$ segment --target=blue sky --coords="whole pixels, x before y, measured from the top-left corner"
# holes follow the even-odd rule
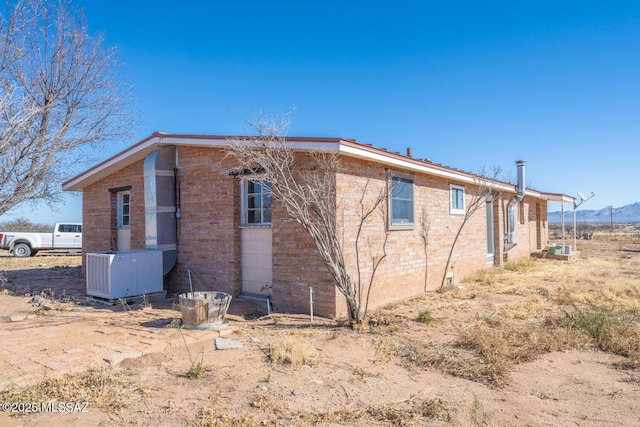
[[[128,0],[77,0],[85,10],[91,31],[105,32],[108,46],[117,46],[134,89],[143,124],[136,130],[136,139],[112,145],[96,155],[101,160],[155,131],[214,134],[241,134],[249,131],[245,122],[263,109],[267,115],[294,110],[290,135],[351,138],[402,153],[411,146],[414,156],[473,172],[481,166],[498,165],[515,176],[515,160],[527,159],[527,183],[537,190],[569,194],[597,192],[597,196],[582,207],[592,209],[640,202],[640,1],[490,2],[313,0],[296,1]],[[81,197],[67,197],[56,213],[44,207],[17,209],[0,218],[0,222],[21,215],[42,222],[81,219]]]

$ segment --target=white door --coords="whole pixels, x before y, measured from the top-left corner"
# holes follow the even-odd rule
[[[131,249],[131,239],[130,206],[130,191],[118,192],[117,228],[117,251],[127,251]]]
[[[270,227],[247,227],[242,229],[241,235],[242,255],[242,290],[243,294],[256,295],[264,296],[269,295],[272,283],[272,231]]]

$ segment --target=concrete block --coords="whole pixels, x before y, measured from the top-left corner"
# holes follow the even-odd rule
[[[226,338],[218,337],[214,339],[214,341],[216,350],[238,349],[242,348],[242,342],[240,341],[230,339]]]

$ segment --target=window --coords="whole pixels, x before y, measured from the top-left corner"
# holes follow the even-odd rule
[[[465,188],[461,186],[450,184],[450,214],[465,214]]]
[[[119,192],[118,195],[118,212],[117,219],[119,227],[130,227],[130,192]]]
[[[271,192],[271,183],[260,180],[243,180],[243,217],[242,219],[243,225],[266,225],[271,224],[272,216],[271,201],[272,203]]]
[[[58,228],[59,233],[60,232],[71,233],[80,233],[82,232],[81,227],[81,225],[73,224],[60,224]]]
[[[390,183],[389,222],[389,229],[393,230],[414,229],[414,185],[413,176],[396,172],[391,172]]]

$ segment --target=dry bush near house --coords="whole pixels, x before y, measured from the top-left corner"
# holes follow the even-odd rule
[[[271,362],[275,364],[283,364],[294,365],[309,364],[313,362],[316,356],[316,350],[312,345],[298,336],[290,335],[270,345],[269,357]]]

